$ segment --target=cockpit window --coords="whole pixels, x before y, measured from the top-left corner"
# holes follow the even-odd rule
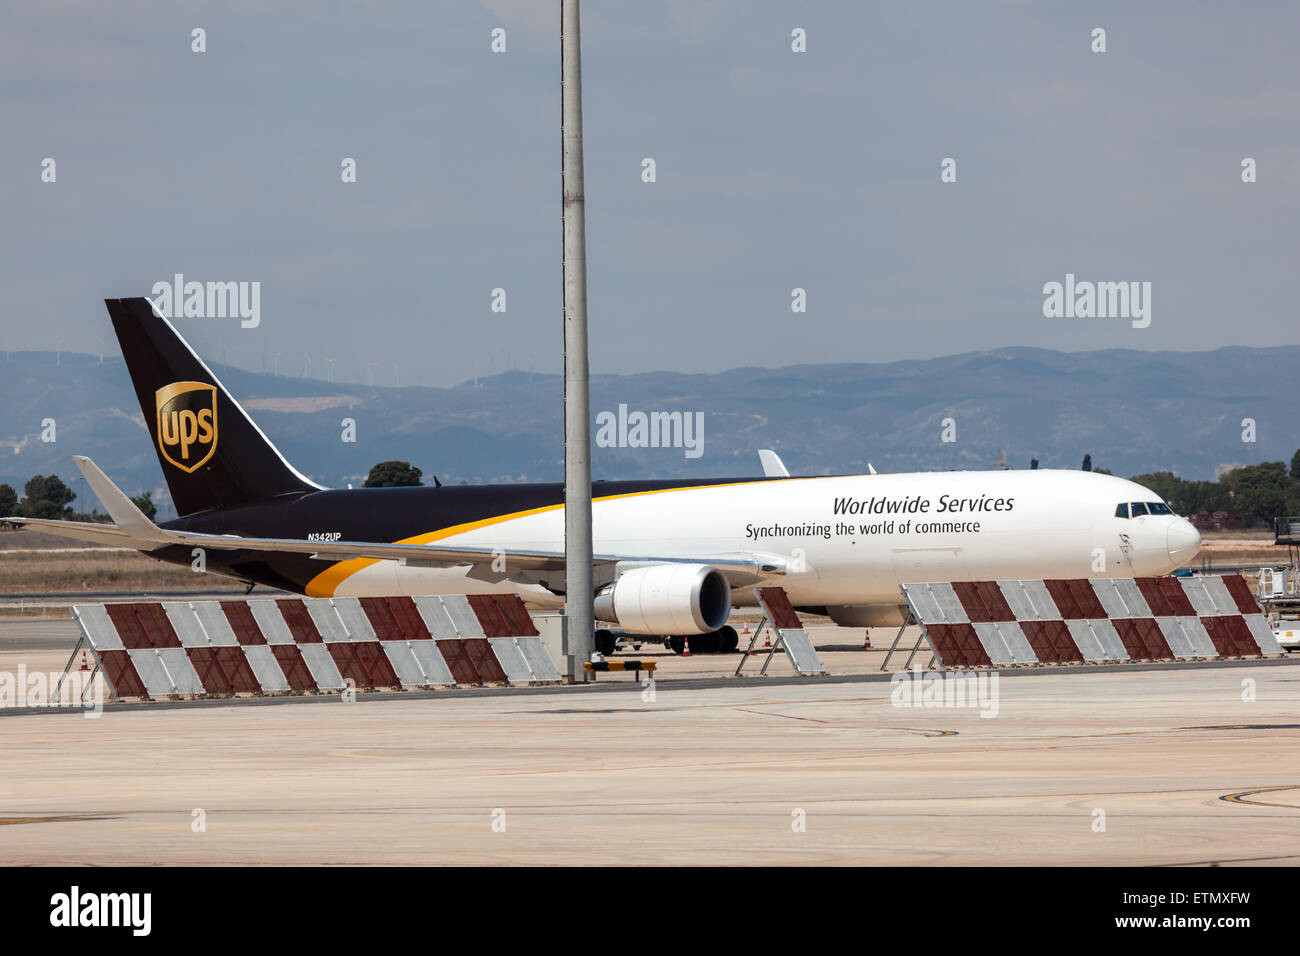
[[[1134,503],[1122,503],[1116,506],[1115,517],[1124,518],[1152,515],[1170,515],[1174,514],[1167,504],[1160,502]]]

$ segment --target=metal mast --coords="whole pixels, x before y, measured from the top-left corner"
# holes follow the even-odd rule
[[[593,638],[592,524],[588,344],[586,303],[585,221],[583,171],[579,0],[562,0],[561,13],[563,244],[565,508],[565,551],[564,670],[575,681],[585,680],[584,663],[590,658]]]

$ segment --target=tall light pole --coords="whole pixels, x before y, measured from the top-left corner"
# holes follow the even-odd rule
[[[575,681],[585,680],[584,663],[590,658],[593,638],[592,524],[588,344],[586,305],[585,222],[583,174],[579,0],[562,0],[561,13],[563,243],[564,381],[565,498],[565,583],[564,638],[565,674]]]

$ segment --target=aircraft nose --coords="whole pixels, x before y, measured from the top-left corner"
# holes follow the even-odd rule
[[[1167,534],[1167,546],[1170,559],[1180,563],[1185,563],[1194,558],[1201,546],[1201,536],[1195,527],[1187,520],[1179,518],[1170,524]]]

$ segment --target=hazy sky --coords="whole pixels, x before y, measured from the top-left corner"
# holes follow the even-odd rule
[[[709,371],[747,365],[919,358],[1010,345],[1200,349],[1299,342],[1295,288],[1300,249],[1300,6],[1262,3],[1022,4],[587,0],[582,10],[592,371]],[[9,2],[0,34],[0,279],[5,297],[0,348],[116,349],[101,299],[147,293],[161,279],[261,282],[260,326],[245,330],[236,319],[190,318],[177,323],[204,355],[244,366],[323,376],[332,358],[338,380],[447,384],[507,367],[560,370],[561,300],[558,0],[359,3]],[[1045,319],[1044,282],[1078,279],[1151,282],[1151,326],[1140,330],[1124,319]],[[357,183],[340,182],[343,157],[357,160]],[[943,158],[956,159],[956,183],[939,182]],[[1256,159],[1258,182],[1242,183],[1242,158]],[[806,288],[807,312],[791,312],[792,288]],[[792,29],[806,30],[807,53],[791,52]],[[1093,27],[1106,29],[1106,53],[1091,52]],[[655,159],[657,182],[642,183],[642,158]],[[206,30],[206,53],[191,52],[193,28]],[[506,29],[506,53],[490,51],[495,27]],[[506,289],[506,312],[489,309],[496,287]],[[56,160],[56,182],[41,182],[44,158]]]

